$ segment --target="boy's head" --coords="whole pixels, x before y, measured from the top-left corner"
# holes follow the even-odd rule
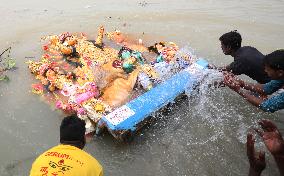
[[[85,125],[85,121],[80,119],[75,115],[70,115],[72,116],[68,116],[63,119],[60,126],[60,143],[72,145],[78,147],[82,149],[84,147],[85,143],[85,132],[86,130]]]
[[[264,57],[264,61],[265,71],[271,79],[284,79],[284,50],[277,50],[269,54]]]
[[[237,50],[241,47],[242,38],[240,34],[235,30],[236,31],[233,31],[223,34],[219,39],[221,43],[221,47],[225,55],[231,55],[232,53],[233,52]]]

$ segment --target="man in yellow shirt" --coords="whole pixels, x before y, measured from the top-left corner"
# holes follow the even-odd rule
[[[89,154],[82,150],[84,147],[86,142],[85,135],[85,122],[77,117],[76,115],[65,117],[62,121],[60,128],[60,142],[61,144],[50,149],[42,154],[35,160],[33,164],[30,172],[30,176],[63,176],[61,175],[70,176],[103,176],[103,169],[99,162]]]

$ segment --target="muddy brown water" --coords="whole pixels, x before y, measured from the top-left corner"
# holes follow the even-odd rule
[[[239,1],[227,0],[180,0],[172,1],[154,0],[144,1],[110,0],[102,1],[92,0],[72,1],[62,0],[36,1],[0,0],[0,14],[1,18],[0,33],[0,51],[12,46],[12,55],[17,61],[17,69],[8,73],[11,81],[7,83],[0,82],[0,140],[0,175],[28,175],[32,162],[39,154],[58,143],[59,139],[59,124],[64,115],[60,112],[52,109],[37,96],[30,92],[30,86],[34,81],[25,63],[29,58],[36,59],[42,54],[40,38],[45,35],[56,34],[66,31],[75,32],[81,31],[87,33],[90,38],[95,38],[98,25],[103,24],[108,31],[118,29],[150,43],[162,40],[175,42],[180,46],[188,44],[195,49],[197,54],[215,64],[222,65],[231,62],[232,58],[223,56],[218,39],[221,34],[236,29],[243,35],[243,45],[250,45],[256,47],[265,54],[269,53],[278,48],[284,48],[284,0],[262,0]],[[104,167],[105,175],[116,176],[155,176],[177,175],[181,176],[190,175],[246,175],[248,171],[248,164],[245,145],[247,129],[255,125],[259,119],[266,118],[274,120],[282,131],[284,126],[283,111],[272,114],[264,113],[247,103],[237,95],[226,88],[213,91],[210,91],[199,96],[183,102],[177,107],[173,107],[170,113],[164,116],[157,116],[157,120],[137,135],[132,143],[128,145],[118,143],[110,136],[94,137],[87,145],[85,149],[99,160]],[[267,167],[263,175],[272,176],[279,175],[272,157],[268,153],[267,158]],[[257,147],[264,149],[263,144],[257,139]]]

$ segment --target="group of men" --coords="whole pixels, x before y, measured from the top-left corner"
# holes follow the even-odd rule
[[[284,109],[284,92],[277,91],[284,86],[284,50],[277,50],[265,56],[255,48],[248,46],[241,46],[242,39],[240,34],[236,31],[232,31],[222,35],[219,39],[221,43],[221,47],[225,55],[230,55],[235,59],[232,63],[224,67],[216,68],[224,72],[224,84],[243,97],[249,102],[254,105],[267,112],[274,112],[279,110]],[[246,82],[242,80],[237,78],[236,75],[240,75],[242,74],[247,75],[258,83],[255,84]]]
[[[230,55],[235,59],[232,63],[224,67],[208,66],[217,69],[223,72],[224,76],[223,83],[228,87],[246,99],[248,102],[266,112],[273,112],[284,109],[284,92],[279,91],[284,85],[284,50],[277,50],[267,55],[264,55],[255,48],[248,46],[241,46],[242,38],[240,34],[236,31],[232,31],[222,35],[219,39],[221,43],[221,47],[225,55]],[[276,162],[281,175],[284,175],[284,141],[281,134],[275,125],[269,120],[261,120],[259,123],[263,131],[256,129],[256,131],[260,136]],[[266,166],[265,155],[263,151],[256,152],[254,146],[254,140],[253,136],[250,132],[247,136],[247,155],[250,163],[249,176],[259,176]],[[240,75],[242,74],[247,75],[258,83],[249,83],[237,78],[236,75]]]
[[[224,67],[208,66],[222,71],[224,75],[223,83],[231,89],[236,92],[248,101],[248,102],[266,112],[273,112],[284,109],[284,92],[279,91],[284,85],[284,50],[277,50],[265,56],[255,48],[248,46],[241,46],[242,38],[240,34],[236,31],[232,31],[222,35],[219,39],[221,43],[221,47],[225,55],[230,55],[235,59],[232,63]],[[272,154],[280,172],[280,176],[284,175],[284,141],[281,134],[274,123],[269,120],[261,120],[259,123],[262,128],[262,131],[257,129],[256,130],[264,142],[268,150]],[[250,132],[247,136],[247,155],[250,163],[249,176],[259,176],[266,166],[265,155],[263,151],[256,152],[254,146],[254,137]],[[242,74],[247,75],[258,83],[249,83],[237,78],[236,75],[240,75]]]
[[[224,67],[217,67],[210,65],[210,68],[218,69],[224,73],[224,79],[223,83],[231,89],[243,97],[252,104],[267,112],[274,112],[284,108],[284,92],[277,92],[280,89],[284,86],[284,50],[277,50],[265,56],[255,48],[248,46],[241,47],[242,37],[237,31],[232,31],[222,35],[219,39],[221,43],[221,47],[225,55],[230,55],[235,58],[232,63]],[[63,118],[60,128],[60,144],[50,149],[39,156],[33,163],[30,173],[31,176],[48,175],[52,175],[57,176],[61,175],[99,176],[103,176],[103,169],[97,160],[87,153],[82,150],[86,144],[85,133],[85,122],[74,115]],[[261,120],[260,125],[264,131],[256,130],[273,156],[279,168],[281,175],[284,175],[284,141],[277,127],[270,120]],[[260,175],[266,166],[264,151],[256,152],[254,146],[254,138],[250,132],[247,137],[247,154],[250,164],[249,175],[252,176]],[[257,82],[256,84],[248,83],[235,76],[245,74]]]

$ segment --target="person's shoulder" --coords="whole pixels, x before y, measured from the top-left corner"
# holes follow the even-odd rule
[[[251,46],[243,46],[238,49],[240,51],[253,51],[257,50],[257,49]]]
[[[271,83],[274,84],[283,85],[284,84],[284,80],[271,80]]]
[[[65,150],[68,147],[70,149],[72,149],[72,157],[79,158],[80,158],[80,160],[84,161],[86,168],[90,169],[94,171],[95,170],[97,172],[101,172],[103,169],[100,163],[91,155],[85,151],[79,148],[73,146],[64,146]]]
[[[271,81],[263,85],[263,89],[266,94],[271,94],[276,91],[280,89],[282,86],[283,88],[284,82],[284,80],[271,80]]]
[[[57,145],[55,146],[54,146],[43,152],[39,157],[46,154],[47,153],[56,149],[61,145]]]
[[[250,49],[255,50],[256,48],[252,46],[243,46],[240,48],[245,49]]]
[[[88,153],[84,151],[85,153],[86,160],[87,158],[89,161],[94,163],[95,164],[100,165],[100,163],[96,160],[97,159]]]
[[[240,48],[242,51],[251,52],[256,52],[263,55],[259,50],[254,47],[250,46],[244,46]]]
[[[58,147],[59,146],[55,146],[45,151],[41,154],[33,161],[32,165],[31,172],[36,168],[43,163],[47,162],[46,161],[46,157],[48,154],[49,153],[54,150],[54,148]]]
[[[92,162],[92,163],[99,164],[99,162],[91,155],[85,151],[81,149],[77,148],[76,152],[78,156],[81,156],[79,157],[85,160],[85,161]]]
[[[240,60],[250,61],[251,59],[251,61],[260,60],[264,58],[264,55],[259,51],[255,48],[251,46],[244,46],[240,48],[239,48],[236,53],[236,58],[238,58]]]
[[[267,83],[268,85],[268,83],[273,84],[284,84],[284,80],[271,80],[271,81]]]
[[[87,164],[88,162],[87,167],[90,169],[94,171],[96,171],[97,174],[99,174],[103,172],[103,168],[101,164],[98,161],[98,160],[86,152],[84,151],[82,152],[85,152],[84,159],[84,160]]]

